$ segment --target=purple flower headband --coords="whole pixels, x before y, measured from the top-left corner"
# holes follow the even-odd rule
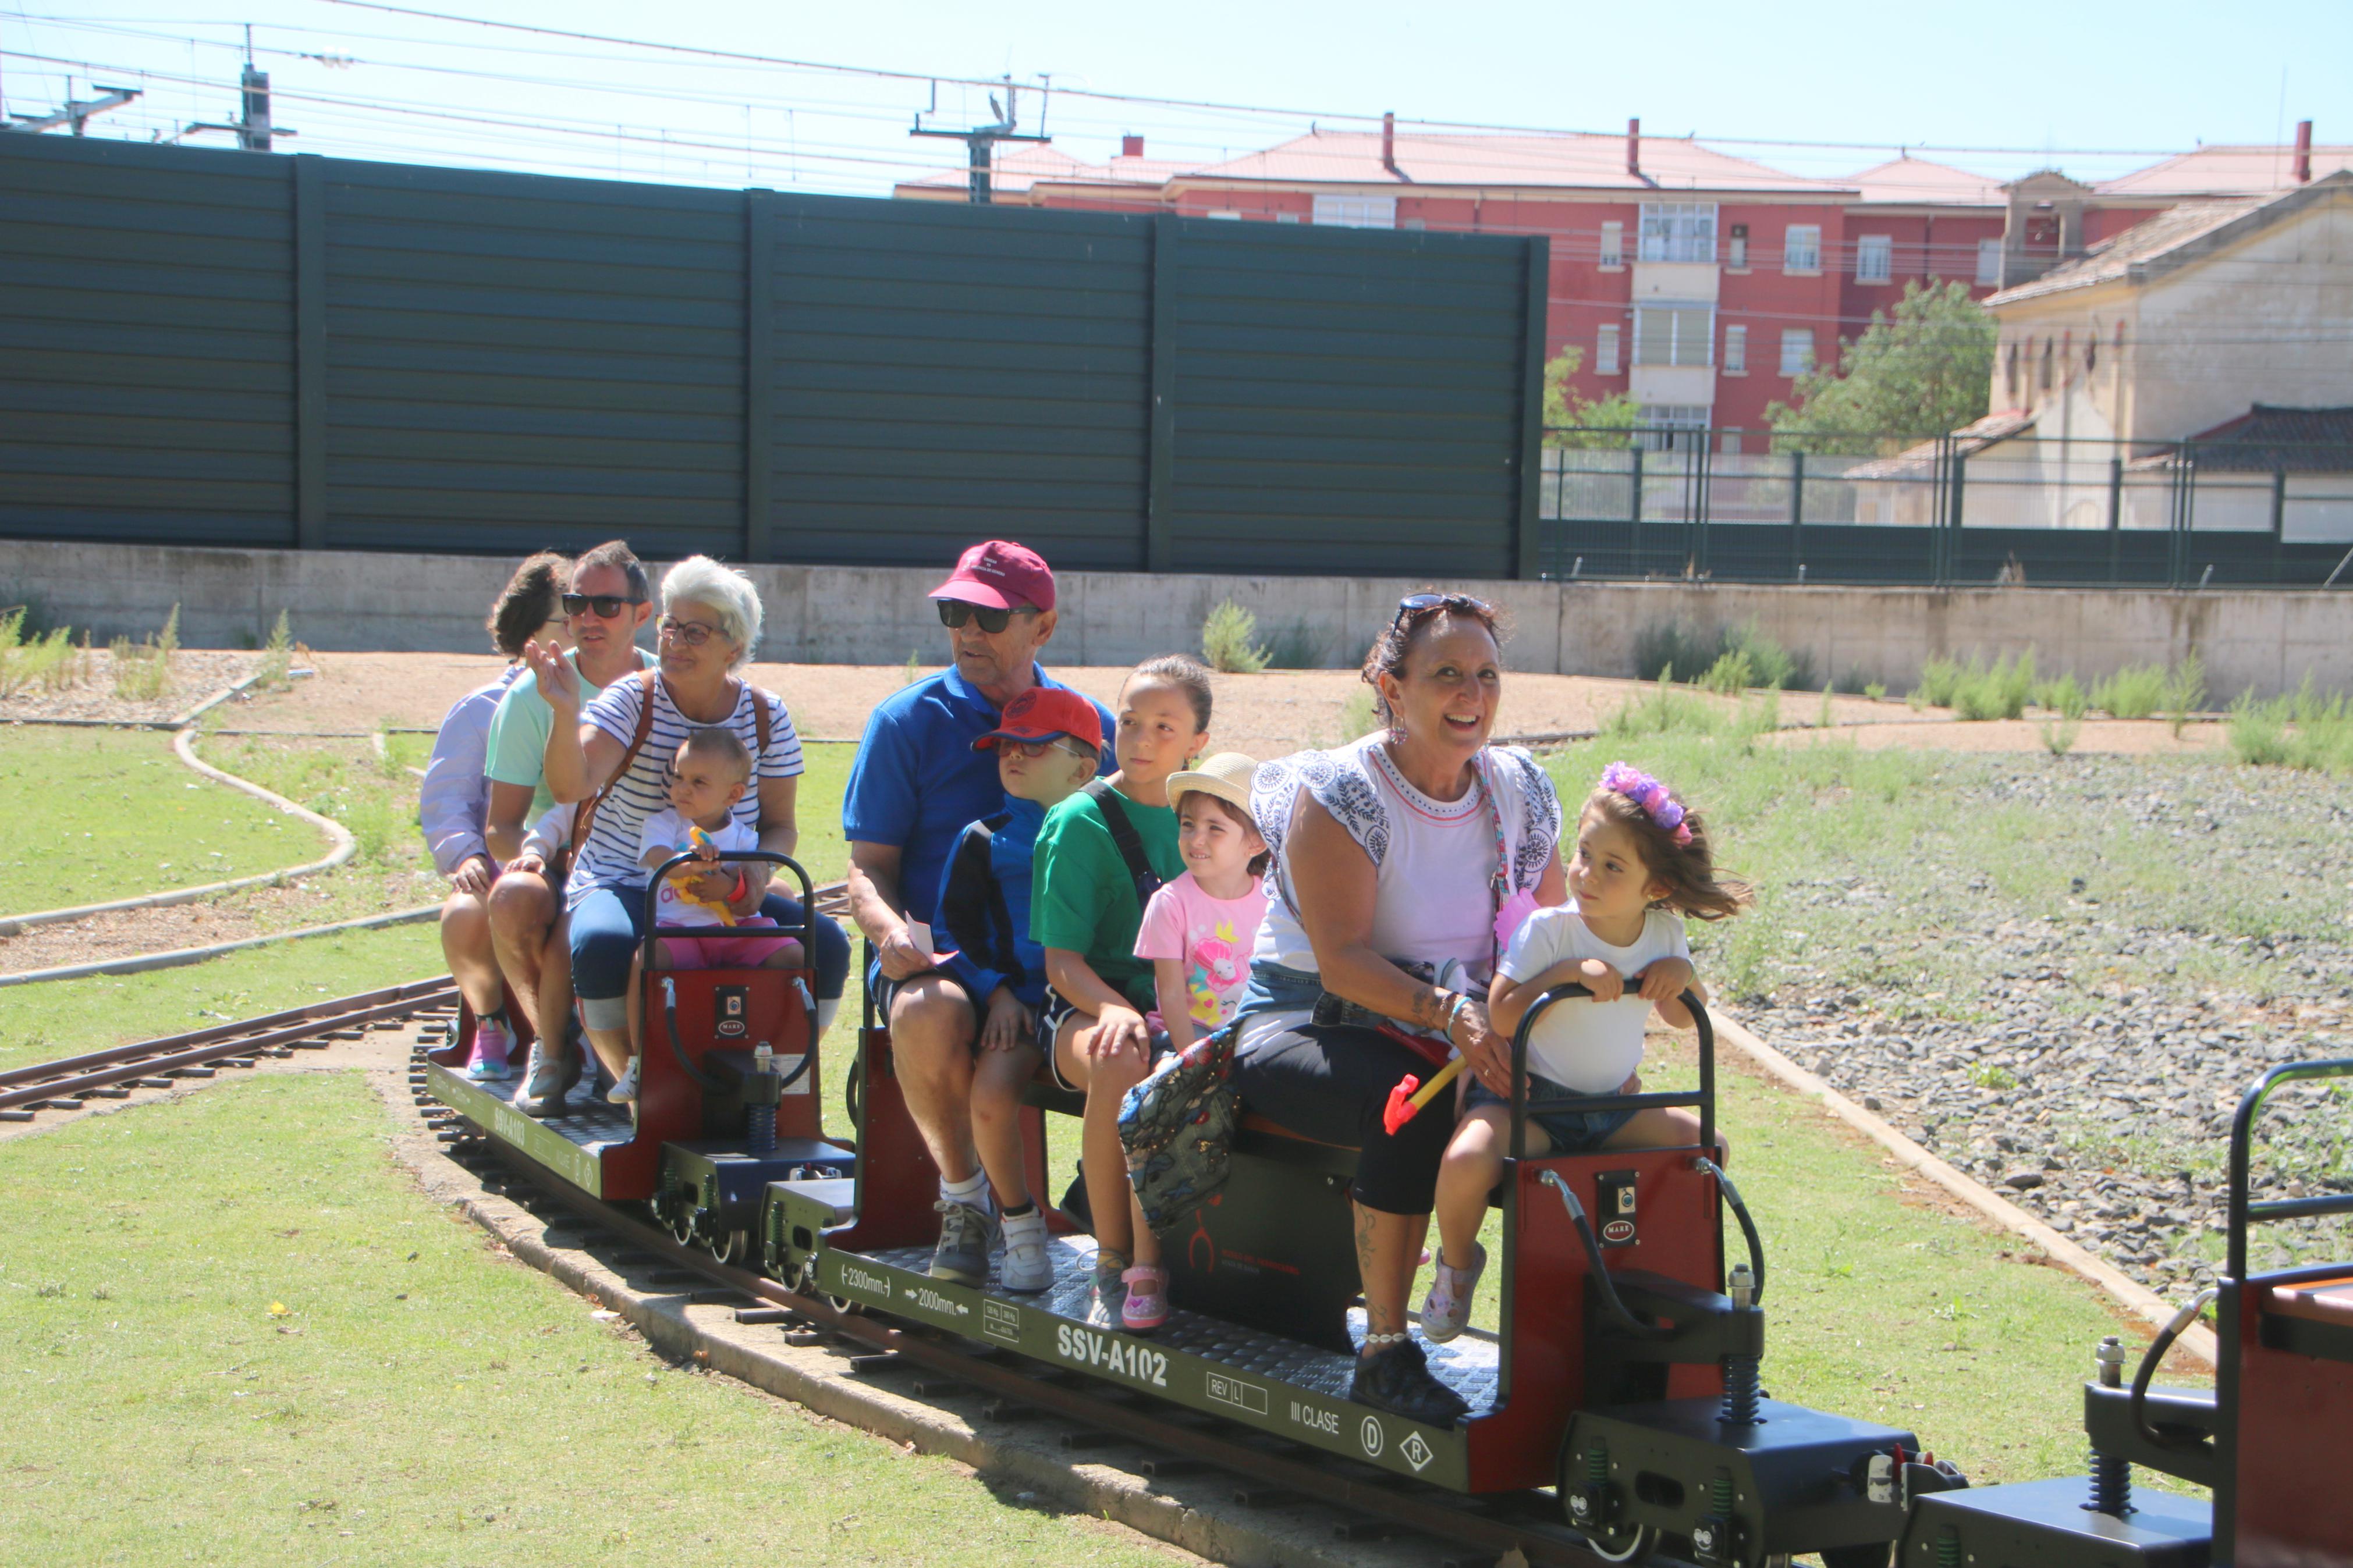
[[[1685,808],[1674,798],[1668,785],[1624,762],[1613,762],[1605,768],[1600,780],[1601,788],[1623,795],[1636,804],[1657,827],[1667,833],[1678,846],[1688,846],[1694,837],[1691,827],[1685,820]]]

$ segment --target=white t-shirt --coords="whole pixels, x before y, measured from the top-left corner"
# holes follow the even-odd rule
[[[679,879],[692,873],[683,868],[665,878],[658,896],[657,923],[666,926],[719,926],[725,923],[714,910],[680,897]],[[639,858],[658,848],[684,853],[692,847],[690,830],[694,825],[673,807],[665,807],[646,818],[639,838]],[[754,826],[733,818],[718,831],[705,830],[721,853],[748,851],[758,847],[759,835]],[[649,867],[643,874],[652,875]]]
[[[1632,977],[1658,959],[1690,957],[1683,921],[1668,910],[1651,909],[1637,942],[1622,948],[1607,943],[1595,935],[1573,905],[1536,910],[1517,931],[1498,966],[1498,974],[1516,984],[1527,983],[1559,963],[1596,959],[1609,964],[1629,981],[1626,995],[1608,1005],[1576,997],[1553,1005],[1540,1016],[1529,1038],[1530,1072],[1584,1094],[1613,1093],[1639,1066],[1643,1054],[1643,1036],[1651,1005],[1635,993]]]
[[[1386,959],[1437,964],[1459,958],[1477,978],[1486,979],[1493,960],[1498,814],[1512,889],[1533,889],[1554,856],[1560,827],[1560,806],[1551,781],[1524,749],[1491,749],[1481,755],[1477,784],[1458,800],[1440,803],[1418,791],[1396,769],[1378,732],[1338,751],[1301,752],[1259,767],[1251,807],[1272,859],[1268,880],[1271,901],[1253,956],[1305,973],[1319,968],[1287,889],[1289,835],[1302,799],[1311,797],[1345,828],[1376,866],[1372,946]]]
[[[569,843],[574,817],[577,808],[575,805],[565,804],[550,807],[530,829],[522,842],[522,854],[537,854],[544,863],[553,863]]]

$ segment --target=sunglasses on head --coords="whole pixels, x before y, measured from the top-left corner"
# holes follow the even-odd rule
[[[949,628],[961,628],[969,621],[976,621],[983,633],[995,635],[1005,631],[1014,615],[1035,615],[1039,613],[1034,606],[1024,605],[1016,609],[986,607],[956,600],[941,600],[937,602],[941,622]]]
[[[565,593],[560,595],[561,607],[566,616],[578,616],[592,611],[598,618],[608,619],[620,616],[626,607],[642,604],[645,600],[625,595],[591,595],[574,593]]]
[[[1483,616],[1493,616],[1493,608],[1486,602],[1471,595],[1460,594],[1418,593],[1400,599],[1392,626],[1393,630],[1412,619],[1444,611],[1469,613]]]

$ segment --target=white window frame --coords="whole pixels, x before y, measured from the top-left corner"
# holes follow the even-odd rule
[[[1367,228],[1397,228],[1397,200],[1396,196],[1316,194],[1313,198],[1313,223],[1318,226]]]
[[[1691,449],[1694,443],[1704,444],[1706,433],[1712,426],[1713,405],[1643,405],[1637,406],[1637,445],[1648,451]]]
[[[1707,301],[1647,301],[1635,307],[1634,364],[1699,369],[1714,365],[1715,306]],[[1655,341],[1646,342],[1643,327],[1646,318],[1664,318],[1668,331],[1666,358],[1649,357],[1657,346]],[[1684,326],[1693,326],[1689,342],[1684,342]],[[1693,324],[1687,318],[1697,315],[1701,321]]]
[[[1744,324],[1732,324],[1724,329],[1724,350],[1722,363],[1723,373],[1727,375],[1745,375],[1747,370],[1746,362],[1747,327]]]
[[[1893,237],[1884,235],[1865,235],[1858,237],[1855,254],[1854,281],[1860,284],[1885,284],[1893,279]]]
[[[1728,237],[1726,266],[1730,270],[1746,271],[1749,269],[1749,237],[1745,234]]]
[[[1597,328],[1595,353],[1595,374],[1614,376],[1622,373],[1620,350],[1622,329],[1620,323],[1607,321]]]
[[[1782,266],[1785,272],[1810,275],[1820,272],[1821,232],[1820,225],[1793,225],[1785,228]]]
[[[1601,224],[1599,258],[1599,266],[1604,270],[1615,270],[1624,267],[1623,224],[1618,221],[1609,221]]]
[[[1987,238],[1978,240],[1974,283],[1978,286],[1989,287],[1998,285],[2000,279],[2002,242],[2000,238]]]
[[[1210,209],[1202,214],[1206,218],[1217,220],[1241,221],[1244,215],[1238,209]]]
[[[1780,342],[1779,376],[1791,379],[1813,368],[1815,363],[1812,329],[1782,329]]]
[[[1714,264],[1716,259],[1717,203],[1688,203],[1648,202],[1641,204],[1638,259],[1646,262],[1683,262]]]

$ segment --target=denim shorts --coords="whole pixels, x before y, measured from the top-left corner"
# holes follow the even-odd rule
[[[1638,1113],[1632,1109],[1586,1110],[1576,1109],[1577,1104],[1604,1097],[1583,1094],[1532,1072],[1529,1076],[1526,1114],[1529,1124],[1542,1129],[1551,1143],[1551,1154],[1581,1154],[1598,1152],[1605,1142]],[[1510,1098],[1495,1094],[1473,1079],[1466,1098],[1466,1110],[1485,1105],[1510,1106]]]

